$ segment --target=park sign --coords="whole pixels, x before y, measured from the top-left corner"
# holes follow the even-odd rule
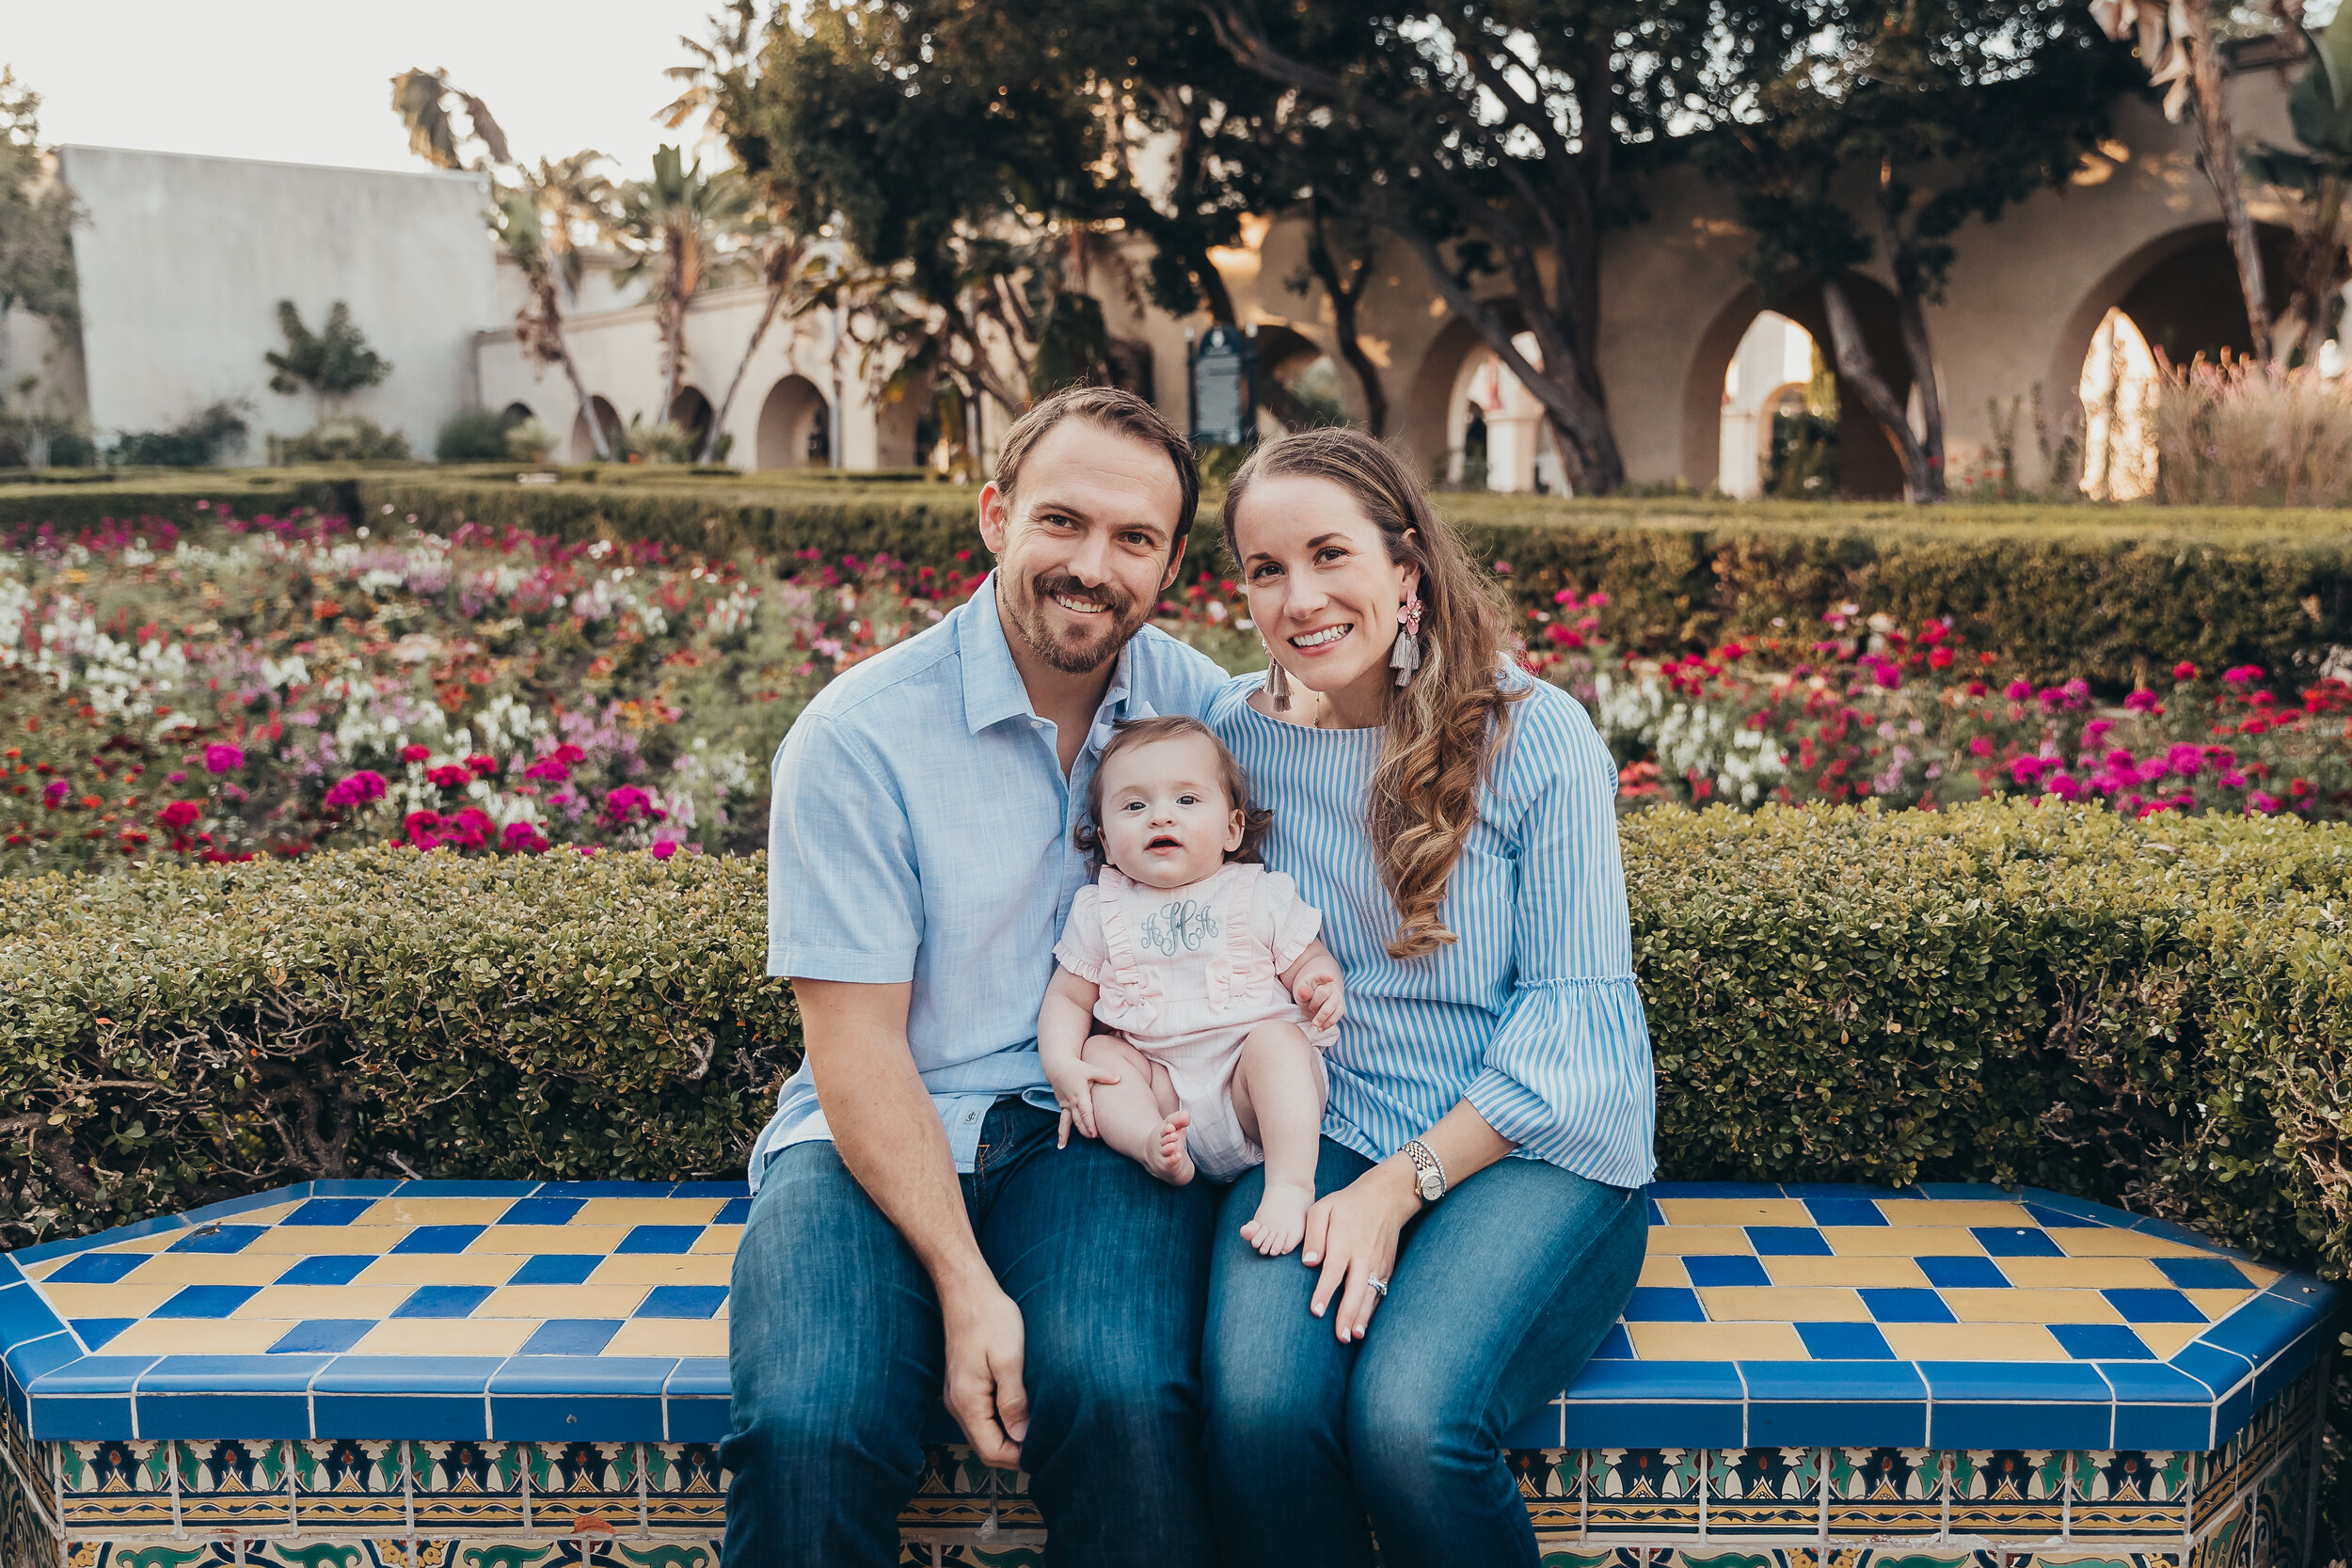
[[[1195,344],[1187,333],[1187,363],[1191,410],[1189,438],[1196,444],[1241,444],[1255,435],[1254,374],[1257,363],[1253,341],[1231,325],[1216,324]]]

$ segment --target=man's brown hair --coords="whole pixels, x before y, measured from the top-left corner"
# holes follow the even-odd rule
[[[1181,507],[1171,539],[1171,562],[1180,557],[1195,519],[1200,488],[1197,461],[1189,442],[1163,419],[1151,404],[1134,393],[1107,386],[1080,385],[1063,388],[1037,402],[1013,423],[1001,445],[991,481],[1009,499],[1023,465],[1033,447],[1049,431],[1066,420],[1076,418],[1164,450],[1175,468],[1181,490]]]
[[[1243,812],[1244,823],[1241,845],[1226,858],[1227,863],[1260,863],[1260,847],[1272,823],[1273,813],[1251,806],[1248,774],[1216,733],[1198,719],[1181,714],[1115,721],[1112,738],[1104,747],[1090,782],[1086,817],[1073,832],[1073,844],[1089,856],[1089,863],[1098,871],[1106,860],[1100,829],[1103,783],[1109,762],[1121,752],[1156,741],[1193,736],[1206,738],[1217,754],[1220,784],[1232,808]]]

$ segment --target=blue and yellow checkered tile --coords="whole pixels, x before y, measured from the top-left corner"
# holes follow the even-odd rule
[[[188,1498],[237,1486],[281,1490],[290,1506],[370,1512],[346,1454],[323,1493],[302,1479],[313,1449],[272,1443],[404,1442],[500,1454],[506,1445],[711,1445],[726,1431],[726,1284],[750,1200],[738,1184],[321,1182],[0,1258],[0,1337],[10,1412],[31,1440],[236,1442],[261,1470],[250,1483],[200,1454]],[[2336,1294],[2163,1223],[2045,1192],[1932,1185],[1911,1189],[1690,1183],[1650,1188],[1650,1251],[1629,1305],[1573,1388],[1509,1438],[1516,1448],[1651,1454],[1830,1449],[1827,1506],[1883,1518],[1882,1532],[1910,1530],[1931,1502],[1917,1475],[1870,1481],[1914,1450],[2006,1452],[2027,1430],[2049,1451],[2198,1453],[2222,1448],[2325,1348]],[[1795,1473],[1743,1456],[1741,1478],[1644,1479],[1621,1468],[1577,1480],[1581,1497],[1607,1509],[1613,1485],[1661,1483],[1737,1511],[1794,1528],[1806,1498],[1785,1494]],[[604,1498],[637,1486],[580,1478],[577,1465],[536,1496]],[[471,1495],[494,1513],[507,1486],[478,1483]],[[1873,1455],[1841,1481],[1836,1454]],[[1937,1481],[1964,1510],[1973,1496],[1956,1481]],[[2263,1468],[2268,1449],[2232,1462]]]

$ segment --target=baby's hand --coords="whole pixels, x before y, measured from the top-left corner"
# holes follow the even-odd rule
[[[1080,1061],[1060,1071],[1048,1068],[1048,1079],[1061,1108],[1057,1148],[1066,1148],[1073,1125],[1088,1139],[1100,1137],[1090,1098],[1094,1085],[1120,1083],[1121,1074],[1114,1068]]]
[[[1318,1031],[1329,1028],[1341,1019],[1343,1011],[1343,982],[1338,964],[1327,956],[1301,968],[1295,977],[1294,993],[1295,999]]]

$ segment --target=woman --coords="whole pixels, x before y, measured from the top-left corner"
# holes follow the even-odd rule
[[[1496,595],[1395,455],[1360,432],[1299,434],[1259,450],[1227,491],[1224,528],[1274,665],[1228,688],[1210,716],[1275,818],[1263,852],[1325,916],[1324,938],[1347,974],[1348,1011],[1332,1053],[1316,1190],[1300,1259],[1262,1258],[1238,1231],[1257,1205],[1262,1172],[1244,1177],[1223,1200],[1203,1357],[1212,1477],[1227,1553],[1235,1563],[1369,1565],[1368,1514],[1388,1568],[1440,1563],[1537,1564],[1537,1545],[1501,1441],[1570,1382],[1628,1300],[1645,1252],[1654,1100],[1646,1027],[1633,976],[1610,757],[1580,705],[1508,660]]]

